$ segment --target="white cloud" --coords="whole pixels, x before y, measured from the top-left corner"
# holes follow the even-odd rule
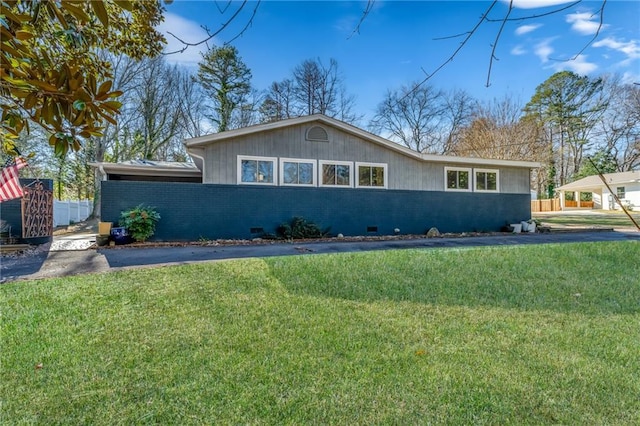
[[[575,59],[556,63],[551,67],[557,71],[563,71],[568,70],[580,75],[587,75],[593,72],[598,68],[597,64],[586,61],[587,57],[586,55],[578,55]]]
[[[626,72],[622,74],[622,82],[625,84],[636,84],[640,83],[640,73]]]
[[[527,53],[527,49],[526,51],[521,45],[516,45],[516,46],[512,48],[510,54],[518,56]]]
[[[620,41],[612,37],[608,37],[593,43],[593,47],[606,47],[617,51],[622,53],[626,55],[628,59],[633,59],[640,58],[640,46],[637,40],[632,40],[628,42]]]
[[[541,24],[530,24],[528,25],[524,25],[520,26],[515,30],[515,34],[520,36],[534,31],[542,26]]]
[[[186,19],[178,15],[168,12],[164,14],[165,20],[157,27],[158,31],[164,34],[167,40],[167,44],[164,51],[170,53],[183,49],[184,45],[174,37],[167,32],[170,32],[185,42],[190,43],[196,43],[208,38],[206,31],[202,29],[198,23]],[[207,48],[206,43],[196,46],[190,46],[183,52],[166,55],[166,58],[169,63],[190,66],[195,66],[201,59],[201,52],[206,52]],[[215,44],[215,40],[210,40],[210,45]]]
[[[553,39],[546,39],[534,47],[534,51],[535,55],[539,57],[542,63],[546,63],[549,61],[549,57],[554,51],[553,46],[552,48],[550,44]]]
[[[513,0],[513,6],[517,8],[525,9],[529,9],[543,7],[554,6],[566,3],[572,2],[574,0]],[[509,3],[509,0],[503,0],[504,3]]]
[[[602,29],[608,26],[605,24],[600,25],[600,20],[598,15],[587,12],[576,12],[566,16],[566,22],[571,24],[571,28],[575,31],[582,35],[591,35],[596,34],[599,28]]]

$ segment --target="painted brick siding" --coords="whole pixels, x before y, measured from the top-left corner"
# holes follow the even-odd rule
[[[295,216],[301,216],[316,223],[323,228],[331,227],[331,235],[341,233],[346,236],[361,235],[390,235],[398,227],[402,234],[423,234],[431,227],[437,227],[441,232],[498,231],[506,224],[530,219],[530,194],[520,194],[363,189],[266,187],[158,182],[102,181],[102,220],[117,223],[121,212],[140,204],[155,207],[162,217],[151,240],[194,241],[199,239],[250,238],[261,235],[251,232],[251,228],[261,228],[268,233],[274,233],[277,226]],[[377,232],[368,232],[368,227],[377,227]]]

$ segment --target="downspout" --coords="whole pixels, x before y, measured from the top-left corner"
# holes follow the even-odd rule
[[[195,154],[192,150],[187,147],[187,153],[191,156],[196,158],[200,160],[202,166],[201,170],[202,174],[202,183],[204,183],[205,177],[206,176],[205,171],[205,163],[204,156],[199,154]]]
[[[94,179],[96,179],[94,182],[96,185],[93,204],[93,210],[91,215],[95,218],[101,218],[101,200],[102,196],[101,191],[101,186],[100,182],[107,180],[107,174],[104,168],[102,163],[98,163],[98,167],[96,169],[96,175]]]

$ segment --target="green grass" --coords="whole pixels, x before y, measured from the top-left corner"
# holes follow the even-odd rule
[[[5,424],[444,424],[638,424],[640,415],[640,243],[631,242],[485,248],[458,250],[414,250],[242,260],[7,284],[1,286],[1,420]]]
[[[551,225],[576,226],[611,227],[618,228],[622,227],[629,228],[634,228],[635,226],[625,213],[620,211],[614,212],[605,212],[599,211],[594,213],[582,212],[574,214],[565,212],[557,213],[534,213],[533,216],[539,219],[545,224]],[[640,224],[640,212],[630,212],[636,223]]]

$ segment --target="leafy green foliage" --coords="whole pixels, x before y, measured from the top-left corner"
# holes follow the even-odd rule
[[[152,208],[144,205],[140,205],[132,209],[122,212],[119,222],[120,226],[125,227],[134,240],[141,242],[145,241],[155,234],[155,227],[161,216]]]
[[[29,130],[29,123],[37,123],[50,133],[49,142],[57,155],[62,156],[70,149],[81,150],[81,140],[101,135],[103,121],[116,124],[115,118],[122,105],[116,100],[122,93],[112,88],[110,64],[98,58],[98,49],[121,53],[137,58],[160,54],[165,38],[153,28],[162,20],[162,8],[157,1],[123,1],[115,0],[93,1],[82,0],[56,1],[29,1],[5,0],[1,2],[0,25],[1,52],[0,57],[0,93],[2,113],[2,147],[5,152],[15,152],[14,141],[22,130]]]
[[[574,181],[588,176],[598,175],[598,173],[615,173],[618,169],[617,161],[613,155],[605,150],[597,150],[590,158],[590,160],[583,161],[579,170],[574,177]]]
[[[289,222],[282,223],[276,230],[277,234],[280,238],[291,239],[320,238],[329,234],[329,229],[322,230],[317,224],[302,217],[295,217]]]

